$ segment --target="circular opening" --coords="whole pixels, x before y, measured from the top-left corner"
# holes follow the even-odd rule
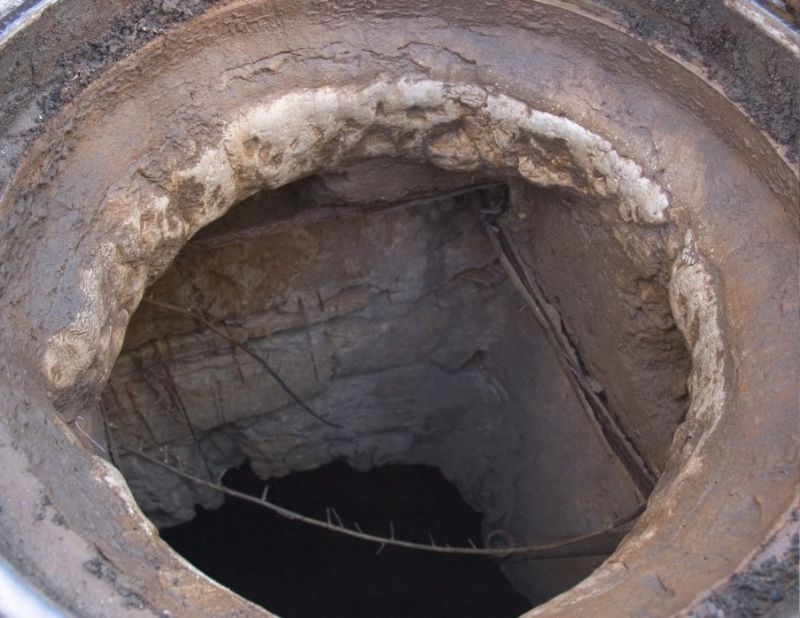
[[[142,505],[162,524],[188,517],[195,505],[219,502],[218,492],[163,468],[163,463],[210,478],[247,457],[264,478],[338,458],[361,460],[403,452],[429,458],[486,517],[483,544],[507,546],[563,530],[608,532],[614,507],[649,503],[622,544],[587,579],[532,613],[669,614],[684,610],[748,560],[783,519],[796,492],[796,444],[786,427],[795,420],[796,321],[788,317],[796,303],[796,211],[797,179],[769,143],[734,106],[680,62],[588,16],[540,3],[503,7],[477,31],[462,7],[436,3],[431,20],[364,9],[353,25],[323,10],[277,17],[271,2],[222,6],[110,70],[49,125],[18,166],[13,184],[2,196],[3,349],[9,361],[0,382],[9,422],[0,424],[3,495],[22,493],[32,499],[6,502],[0,514],[8,556],[77,614],[134,607],[159,614],[260,612],[189,567],[160,540],[107,456],[123,465]],[[425,369],[402,383],[413,393],[427,383],[437,422],[404,428],[395,419],[380,447],[364,454],[335,436],[343,421],[297,402],[334,396],[338,367],[323,364],[325,348],[361,335],[343,330],[336,342],[313,338],[332,310],[343,311],[337,326],[347,327],[353,307],[380,322],[405,305],[417,319],[430,298],[439,299],[440,340],[463,354],[435,356],[437,340],[404,339],[398,348],[426,351]],[[398,287],[398,295],[340,295],[291,294],[282,307],[255,306],[239,288],[259,288],[261,275],[314,278],[306,262],[328,230],[360,220],[366,229],[396,214],[399,228],[417,221],[426,245],[383,243],[393,251],[420,248],[417,282],[442,281],[442,288]],[[193,395],[176,369],[191,356],[170,357],[169,343],[196,342],[196,358],[236,360],[243,375],[222,383],[257,386],[275,413],[253,412],[253,426],[215,412],[241,414],[245,408],[199,401],[190,410],[182,403]],[[305,220],[290,216],[197,233],[238,203],[276,201],[257,212],[279,213],[281,186],[309,197]],[[146,432],[123,438],[151,421],[125,393],[108,394],[124,373],[152,373],[149,406],[162,410],[166,448]],[[531,577],[534,554],[504,560],[505,572],[518,589],[566,586],[549,563],[542,578]],[[268,235],[294,252],[270,256],[226,282],[226,265],[249,258],[233,249]],[[457,431],[466,402],[507,407],[493,417],[510,432]],[[366,346],[347,359],[347,376],[377,376],[393,350]],[[238,346],[251,342],[283,361],[273,369],[299,378],[294,395],[265,378],[266,366]],[[258,437],[261,422],[278,422],[298,448],[271,458]],[[188,263],[216,296],[185,295],[183,272],[172,291],[164,281]],[[481,243],[436,257],[445,230],[474,230]],[[542,475],[542,484],[513,486],[528,443],[548,454],[522,468]],[[157,473],[174,483],[174,504],[164,504],[157,484],[135,482]],[[128,325],[148,286],[164,273],[133,322],[152,323],[154,332]],[[228,251],[220,275],[199,262],[215,251]],[[483,455],[497,473],[493,487],[476,476]],[[128,342],[100,407],[97,403],[126,336]],[[565,497],[564,509],[532,502],[536,495]],[[374,271],[388,278],[391,264],[374,253]],[[465,260],[466,271],[436,270],[450,259]],[[489,313],[476,299],[502,290]],[[572,575],[582,555],[558,555]],[[354,256],[353,275],[363,263],[351,245],[336,250]],[[293,42],[310,40],[320,53],[296,50]],[[375,441],[374,425],[349,442]],[[594,474],[596,493],[576,492]],[[560,384],[575,397],[549,398]],[[431,165],[455,175],[431,179]],[[558,418],[542,413],[544,408],[560,403]],[[235,441],[218,429],[237,425]],[[523,493],[528,504],[502,504]],[[272,313],[272,324],[247,320]],[[194,375],[223,370],[210,364]],[[486,452],[496,434],[501,448]],[[55,569],[54,550],[66,563]]]
[[[148,292],[129,324],[121,352],[102,397],[101,415],[114,456],[143,511],[160,527],[172,526],[194,517],[196,504],[213,510],[223,504],[223,493],[171,473],[155,459],[212,484],[246,459],[263,481],[344,459],[361,471],[389,463],[437,467],[484,518],[478,547],[498,551],[551,544],[596,533],[597,537],[547,553],[496,555],[497,564],[531,604],[539,604],[575,585],[611,554],[645,504],[688,403],[686,381],[690,364],[684,341],[672,319],[664,273],[639,274],[603,224],[596,198],[570,188],[537,188],[521,183],[499,184],[480,173],[457,173],[390,159],[374,159],[251,196],[195,236]],[[593,332],[596,347],[617,346],[627,365],[611,364],[591,346],[586,359],[576,342]],[[423,527],[406,533],[431,545]],[[643,398],[659,412],[641,413]],[[614,270],[614,284],[596,274]],[[455,566],[443,560],[442,567],[453,576]],[[598,321],[596,307],[603,307],[605,321]],[[393,490],[414,496],[411,486]]]

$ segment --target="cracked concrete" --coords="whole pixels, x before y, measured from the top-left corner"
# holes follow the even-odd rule
[[[101,240],[77,275],[80,281],[73,295],[78,317],[73,323],[54,325],[40,354],[43,369],[53,391],[65,391],[81,381],[105,378],[124,332],[130,305],[139,300],[145,280],[138,265],[144,255],[177,245],[259,187],[277,188],[320,167],[331,168],[347,157],[376,157],[391,154],[404,158],[427,157],[440,168],[461,171],[494,171],[550,186],[554,177],[548,169],[572,170],[566,187],[615,202],[622,221],[650,225],[664,225],[669,199],[663,190],[643,175],[641,167],[617,153],[607,141],[569,120],[535,110],[505,95],[495,95],[480,87],[461,85],[449,86],[433,80],[404,78],[396,82],[378,81],[364,88],[336,90],[329,88],[294,92],[269,103],[240,111],[224,130],[220,145],[196,153],[196,162],[189,168],[172,171],[166,183],[137,181],[136,188],[120,185],[107,189],[102,208],[107,226],[114,219],[114,237]],[[129,297],[110,313],[118,317],[102,323],[92,319],[93,306],[109,298],[95,266],[97,260],[107,261],[117,273],[115,279],[130,280]],[[99,335],[102,339],[98,350],[92,343]]]
[[[211,480],[246,459],[263,479],[318,467],[340,457],[363,470],[387,463],[421,463],[437,466],[484,515],[486,532],[502,528],[520,544],[602,527],[637,508],[637,490],[599,433],[589,424],[544,335],[504,273],[479,221],[480,203],[473,194],[287,227],[266,224],[275,212],[291,212],[302,221],[304,211],[320,210],[309,193],[289,188],[277,196],[255,196],[243,205],[259,235],[241,236],[246,215],[231,211],[240,235],[231,237],[225,218],[187,249],[149,290],[156,299],[181,306],[200,306],[252,349],[264,356],[311,408],[343,429],[328,427],[299,409],[254,360],[239,353],[216,335],[152,306],[144,306],[132,319],[123,348],[101,402],[118,446],[160,453],[165,449],[189,472]],[[171,525],[192,518],[195,504],[216,508],[222,496],[178,479],[132,455],[122,455],[121,467],[140,507],[159,525]],[[592,571],[597,557],[556,560],[557,568],[517,559],[504,566],[511,579],[533,602],[542,603]],[[361,178],[382,173],[373,166],[349,177],[350,183],[364,191]],[[392,176],[385,176],[383,186],[392,187]],[[563,443],[554,436],[570,434]]]
[[[0,522],[16,565],[53,597],[85,615],[111,614],[126,603],[108,580],[94,578],[81,564],[105,555],[121,585],[146,599],[157,611],[259,615],[256,609],[197,575],[142,529],[142,518],[93,466],[95,449],[75,424],[98,441],[95,399],[107,377],[143,290],[159,276],[198,228],[262,186],[260,174],[269,182],[293,179],[281,153],[247,142],[229,144],[241,163],[232,187],[225,132],[251,110],[302,92],[365,92],[371,83],[440,83],[465,95],[451,110],[465,126],[452,126],[453,117],[406,100],[384,131],[371,131],[355,144],[362,126],[342,123],[337,134],[320,127],[309,143],[328,140],[318,153],[281,142],[298,159],[297,174],[341,172],[361,159],[385,154],[462,169],[482,183],[488,174],[540,197],[539,219],[566,205],[550,222],[572,220],[575,240],[562,242],[520,227],[518,243],[531,242],[529,261],[593,375],[598,377],[622,423],[663,471],[648,509],[621,547],[583,583],[537,611],[541,615],[568,611],[599,615],[666,615],[685,609],[749,561],[796,498],[797,244],[797,177],[773,144],[707,77],[593,13],[546,2],[499,3],[489,22],[478,4],[398,2],[389,10],[372,3],[296,1],[280,5],[258,2],[221,5],[118,62],[39,128],[22,116],[10,131],[12,145],[1,202],[0,292],[3,332],[3,428],[4,496],[41,483],[71,532],[47,518],[38,522],[29,501],[5,505]],[[716,312],[690,311],[681,329],[694,342],[693,315],[717,321],[727,355],[710,368],[697,349],[698,375],[724,376],[723,398],[698,396],[699,378],[689,394],[670,369],[683,334],[669,326],[666,291],[690,229],[702,264],[676,270],[676,284],[691,302],[710,290],[720,306]],[[551,127],[584,128],[570,144],[532,134],[537,147],[518,151],[508,127],[482,124],[480,92],[533,109],[522,120],[547,119]],[[640,368],[626,365],[614,327],[626,321],[623,345],[657,348],[645,365],[646,385],[612,376],[636,376]],[[615,280],[617,259],[593,261],[600,253],[575,250],[589,237],[629,265],[636,282]],[[218,76],[282,52],[281,65],[226,82]],[[310,301],[285,307],[303,334],[316,306]],[[581,144],[603,145],[604,139],[617,155],[586,162]],[[336,298],[344,318],[361,302],[356,292]],[[646,207],[639,198],[662,193],[669,199],[668,209]],[[109,604],[92,606],[72,596],[85,588]],[[578,297],[599,320],[582,328]],[[670,445],[666,429],[678,422],[687,403],[688,417]],[[195,168],[210,181],[209,189],[180,173]],[[39,535],[30,546],[16,542],[30,534],[29,521],[37,521]],[[225,460],[230,443],[220,441],[208,453]],[[500,393],[511,381],[501,375],[486,390]],[[716,428],[706,436],[694,418],[712,419]],[[691,405],[694,399],[722,405],[719,411]],[[574,206],[596,203],[595,220]],[[586,293],[578,281],[585,276],[598,284]],[[26,67],[9,64],[17,85]],[[316,378],[326,375],[322,345],[319,358]],[[258,289],[260,277],[251,272],[242,280]],[[196,167],[205,153],[216,151],[204,169]],[[176,320],[181,337],[195,327]],[[609,188],[603,169],[620,176]],[[561,272],[557,266],[559,252],[569,259]],[[314,41],[310,53],[290,53]]]

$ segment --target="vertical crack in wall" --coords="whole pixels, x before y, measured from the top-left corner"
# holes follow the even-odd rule
[[[567,379],[573,387],[576,397],[584,408],[591,423],[599,426],[604,439],[625,467],[644,499],[649,496],[655,484],[655,476],[633,440],[627,435],[618,418],[607,406],[603,399],[603,387],[589,376],[577,349],[566,331],[556,308],[549,303],[530,269],[524,265],[514,242],[501,226],[501,218],[508,206],[506,196],[497,193],[484,201],[480,212],[490,238],[500,257],[500,261],[520,295],[527,302],[558,358]]]

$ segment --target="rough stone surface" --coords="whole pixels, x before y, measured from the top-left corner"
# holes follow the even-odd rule
[[[121,354],[102,400],[116,441],[128,448],[149,447],[155,453],[165,446],[191,472],[212,480],[247,456],[256,472],[265,479],[344,458],[361,470],[387,463],[421,463],[438,466],[474,507],[485,513],[485,531],[504,529],[518,545],[598,529],[636,509],[637,494],[626,472],[584,414],[539,327],[505,275],[480,223],[480,203],[473,194],[287,228],[268,221],[283,210],[280,197],[263,196],[244,205],[259,236],[232,236],[224,219],[186,249],[150,291],[156,298],[173,304],[201,308],[265,358],[313,409],[343,429],[327,427],[294,405],[257,363],[214,335],[150,305],[135,315],[128,330],[128,348]],[[139,504],[158,523],[171,524],[192,517],[194,502],[214,508],[220,499],[132,456],[124,456],[122,468]],[[556,568],[518,559],[505,564],[511,579],[533,601],[542,602],[585,576],[598,563],[596,559],[557,560]],[[301,192],[287,191],[297,217],[317,209]],[[202,436],[198,445],[191,441],[192,432]]]
[[[669,276],[667,251],[660,244],[662,237],[659,231],[625,229],[626,225],[609,226],[609,212],[596,204],[589,205],[574,194],[545,191],[534,194],[517,189],[513,207],[504,219],[518,241],[520,252],[559,312],[565,328],[593,379],[599,383],[609,406],[651,469],[658,473],[665,467],[673,433],[686,415],[688,394],[685,386],[690,364],[684,339],[675,324],[669,306],[668,294]],[[568,276],[564,273],[593,273],[591,277]]]
[[[4,125],[1,215],[0,300],[4,359],[1,410],[12,448],[4,447],[9,488],[47,483],[49,498],[75,535],[64,536],[58,527],[41,527],[35,544],[15,543],[27,539],[26,498],[4,520],[4,543],[14,542],[15,564],[53,598],[72,600],[76,590],[114,591],[108,569],[82,566],[102,554],[125,586],[159,609],[218,615],[259,613],[187,568],[154,539],[141,535],[144,522],[116,478],[75,441],[94,449],[78,428],[95,436],[95,398],[122,342],[124,328],[142,292],[200,226],[259,187],[257,174],[241,175],[241,194],[227,188],[203,204],[204,189],[182,173],[192,169],[213,182],[225,181],[224,152],[196,167],[246,112],[288,94],[328,88],[353,93],[372,83],[396,83],[402,76],[459,87],[466,84],[571,123],[606,143],[670,198],[662,246],[670,261],[680,257],[685,232],[692,229],[703,269],[687,269],[701,285],[688,287],[701,298],[706,272],[720,307],[716,316],[728,355],[711,368],[725,379],[720,410],[689,409],[687,430],[693,418],[715,420],[708,436],[679,431],[647,511],[618,551],[589,578],[536,613],[581,612],[590,615],[668,615],[685,608],[749,561],[797,496],[796,378],[800,351],[797,317],[797,175],[757,126],[700,73],[607,22],[603,11],[582,12],[564,4],[507,1],[487,9],[478,2],[391,3],[295,1],[277,4],[259,1],[220,5],[109,67],[46,123],[37,125],[35,104],[3,95]],[[390,154],[430,161],[443,147],[453,167],[475,164],[475,152],[487,154],[486,171],[568,190],[569,181],[602,204],[603,179],[558,140],[535,139],[545,153],[513,151],[520,158],[507,162],[490,149],[494,136],[467,126],[463,133],[484,138],[462,141],[461,127],[447,126],[418,143],[406,130],[372,137],[353,158],[373,156],[389,141]],[[36,29],[21,47],[23,64],[0,62],[17,70],[9,86],[23,90],[31,81],[23,70],[33,50],[52,68],[62,38],[46,34],[73,31],[43,17]],[[332,158],[313,162],[297,150],[299,175],[322,172],[341,153],[334,138],[325,148]],[[647,257],[649,235],[614,234],[628,258]],[[29,368],[40,367],[49,346],[74,363],[44,378]],[[403,127],[419,127],[429,111],[408,100],[395,112]],[[259,149],[234,148],[254,163],[237,169],[257,173]],[[85,615],[115,615],[112,606],[82,604]],[[632,213],[617,197],[609,202],[618,216]],[[71,15],[77,39],[86,32],[79,17]],[[37,81],[33,99],[48,93]],[[682,466],[702,461],[681,477]],[[691,318],[683,327],[694,341]],[[44,384],[64,386],[47,394]],[[61,420],[50,403],[60,403]],[[446,132],[450,137],[429,149]]]
[[[504,176],[521,177],[534,184],[551,185],[552,179],[542,182],[541,175],[555,164],[570,172],[561,182],[587,197],[612,203],[620,220],[648,226],[664,225],[668,220],[668,196],[636,163],[620,155],[606,140],[568,119],[534,109],[506,95],[494,95],[485,88],[405,77],[395,82],[378,81],[366,87],[323,88],[292,92],[273,101],[243,110],[225,127],[217,143],[198,151],[191,166],[173,171],[168,179],[156,180],[161,162],[139,162],[142,173],[133,183],[119,182],[105,191],[92,243],[85,243],[85,264],[64,274],[55,285],[66,292],[75,313],[65,324],[58,316],[44,314],[39,355],[43,371],[62,407],[68,407],[85,388],[107,377],[132,310],[140,298],[148,277],[166,267],[167,261],[188,237],[226,211],[233,203],[263,187],[278,188],[317,169],[332,169],[345,160],[391,155],[412,160],[429,159],[440,168],[462,171],[494,172]],[[49,269],[47,260],[30,264],[33,276],[45,280]],[[109,293],[121,281],[129,282],[126,298],[117,299]],[[647,251],[647,242],[637,243],[636,233],[626,234],[631,250]],[[19,311],[35,311],[26,297],[15,302]],[[149,269],[143,268],[148,255],[156,256]],[[92,308],[103,305],[109,310],[101,316]],[[65,290],[70,279],[75,285]]]

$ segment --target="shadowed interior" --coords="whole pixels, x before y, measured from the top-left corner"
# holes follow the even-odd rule
[[[557,190],[517,191],[475,175],[447,173],[425,166],[379,161],[350,167],[346,173],[312,177],[277,191],[258,193],[198,234],[147,294],[156,301],[197,311],[263,357],[311,409],[335,428],[309,414],[247,354],[190,317],[145,302],[131,320],[123,349],[101,400],[128,484],[145,512],[158,526],[173,525],[192,518],[197,504],[213,509],[223,504],[221,494],[180,479],[124,449],[165,452],[186,471],[211,480],[248,459],[259,478],[270,479],[344,459],[361,471],[388,463],[423,464],[439,468],[483,517],[483,536],[499,535],[520,547],[599,530],[639,508],[646,496],[595,418],[589,417],[546,332],[506,272],[486,226],[509,225],[535,238],[529,258],[551,282],[553,315],[578,308],[581,329],[609,332],[632,363],[647,359],[648,370],[623,366],[606,378],[624,391],[646,393],[659,404],[658,426],[639,425],[655,415],[634,411],[629,443],[645,452],[648,469],[659,470],[673,430],[685,412],[688,359],[658,279],[625,281],[625,272],[616,275],[631,288],[641,321],[598,324],[586,296],[608,294],[607,282],[582,278],[606,261],[630,270],[631,266],[605,237],[576,246],[574,242],[596,215],[579,195]],[[514,585],[534,603],[543,602],[586,577],[614,547],[573,557],[546,560],[517,557],[501,563]],[[597,382],[597,393],[607,405],[614,392]]]
[[[336,196],[313,203],[351,211],[380,202],[367,231],[409,200],[446,201],[455,191],[498,182],[507,186],[508,208],[499,219],[483,215],[485,195],[471,220],[493,244],[495,223],[516,248],[516,264],[535,285],[549,330],[495,331],[495,346],[466,366],[422,358],[428,373],[476,376],[470,396],[492,375],[502,387],[491,419],[512,432],[499,442],[416,420],[459,421],[436,401],[418,419],[392,411],[390,434],[397,454],[424,433],[452,438],[425,452],[470,502],[483,501],[487,522],[537,538],[604,524],[619,501],[660,479],[632,533],[590,577],[530,615],[671,615],[701,603],[717,606],[719,588],[734,584],[779,529],[794,526],[790,511],[796,497],[797,175],[771,141],[691,61],[649,44],[601,15],[550,2],[503,2],[488,13],[480,2],[403,3],[389,11],[375,3],[293,1],[280,6],[258,0],[221,4],[114,64],[46,122],[31,126],[37,109],[4,99],[3,111],[19,109],[0,175],[10,183],[0,196],[0,284],[2,329],[0,495],[27,497],[3,502],[0,517],[3,556],[52,598],[78,615],[265,614],[192,568],[162,542],[109,457],[108,433],[121,448],[139,448],[210,478],[247,456],[270,478],[295,466],[316,466],[329,456],[371,460],[355,448],[386,420],[362,410],[374,425],[350,425],[347,436],[295,409],[258,367],[192,321],[142,306],[111,382],[119,402],[103,397],[112,426],[105,426],[98,402],[143,294],[170,266],[172,283],[147,292],[203,312],[222,329],[274,356],[311,404],[378,377],[388,350],[360,343],[377,339],[352,329],[350,340],[376,367],[337,364],[333,340],[306,338],[363,318],[376,325],[422,311],[374,251],[376,281],[313,258],[326,245],[360,265],[365,255],[326,236],[344,217],[290,220],[273,241],[285,254],[256,246],[234,257],[224,233],[201,245],[198,232],[240,202],[270,204],[285,191],[323,182]],[[176,521],[219,499],[116,453],[140,500],[156,522]],[[415,192],[403,165],[427,163],[465,175],[467,182]],[[566,584],[551,560],[540,578],[535,564],[522,564],[508,576],[530,596]],[[313,301],[322,275],[382,293],[334,305]],[[292,267],[274,278],[289,284],[278,308],[252,302],[266,263]],[[442,295],[485,325],[499,322],[452,292],[465,284],[444,271]],[[577,374],[589,406],[546,398],[545,394]],[[452,472],[472,480],[487,467],[496,480],[464,488]],[[447,342],[459,342],[453,318],[440,328]],[[234,237],[263,239],[255,220]],[[258,392],[269,412],[246,406],[248,392]],[[634,491],[613,488],[639,467]],[[454,206],[447,213],[454,230],[468,223]],[[572,453],[593,431],[598,449]],[[202,263],[203,247],[217,253],[218,269]],[[538,476],[540,484],[517,478],[510,464]],[[209,298],[184,294],[194,278]],[[232,285],[225,265],[245,264]],[[261,431],[272,416],[276,422],[267,445]],[[519,325],[533,314],[524,310],[506,321]],[[149,322],[154,328],[136,343],[135,331]],[[36,45],[36,53],[61,54],[60,48]],[[22,62],[15,83],[31,83]],[[591,419],[603,407],[608,412],[599,428]],[[420,391],[417,379],[406,381],[406,394]],[[209,384],[229,399],[214,402]],[[397,305],[385,301],[391,290],[400,293]],[[514,437],[532,448],[514,451]],[[572,559],[560,563],[577,578]],[[369,166],[382,159],[392,172]],[[596,461],[605,451],[611,467]]]
[[[334,618],[383,617],[388,618],[429,617],[455,615],[465,618],[513,618],[525,612],[532,604],[512,588],[490,557],[447,556],[389,547],[376,551],[376,545],[313,528],[283,518],[255,505],[230,499],[219,510],[198,509],[197,517],[186,524],[162,530],[162,537],[190,561],[218,581],[285,618],[325,615]],[[453,486],[435,469],[427,466],[384,466],[360,473],[343,462],[335,462],[311,471],[294,473],[269,482],[270,498],[296,511],[321,515],[330,507],[345,521],[357,521],[362,529],[387,534],[391,525],[398,535],[427,544],[430,535],[440,544],[465,545],[468,538],[481,538],[481,515],[468,507]],[[264,484],[246,465],[229,471],[222,480],[226,486],[258,496]]]

